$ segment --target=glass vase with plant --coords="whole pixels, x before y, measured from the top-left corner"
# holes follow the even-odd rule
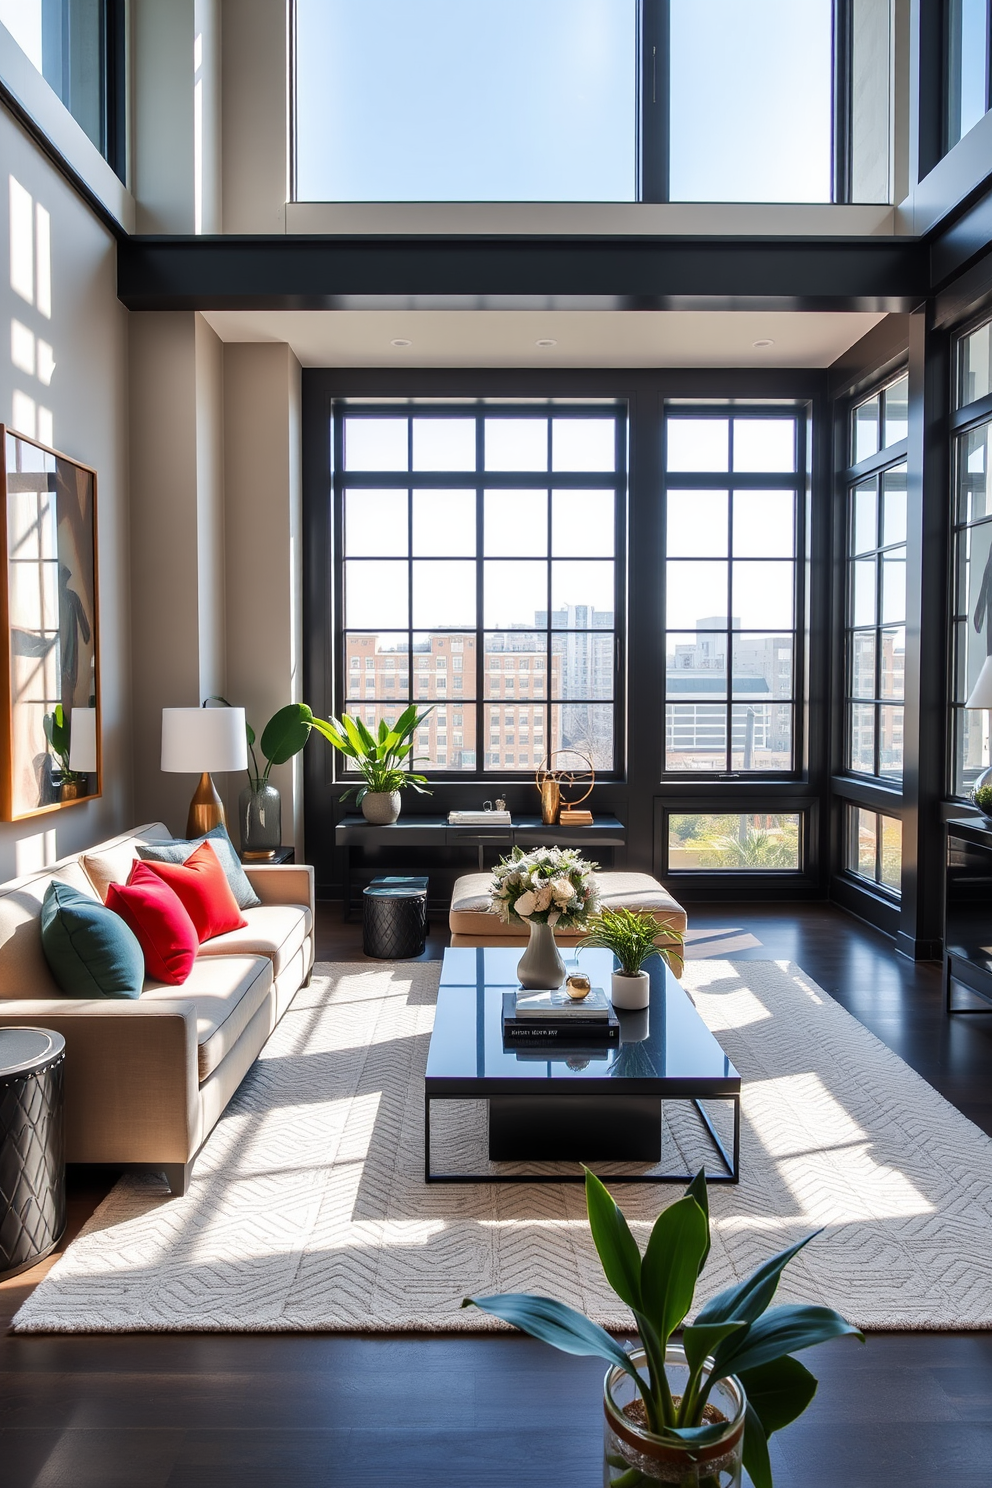
[[[349,760],[362,777],[362,783],[350,787],[341,796],[342,802],[354,796],[367,820],[375,824],[390,824],[399,817],[402,790],[410,789],[420,794],[430,794],[425,776],[411,771],[407,766],[417,762],[412,756],[414,734],[433,709],[433,704],[418,713],[416,705],[411,703],[392,724],[381,719],[377,732],[373,733],[359,717],[346,714],[339,720],[333,717],[321,730],[332,745]]]
[[[680,960],[685,938],[674,926],[660,924],[651,914],[622,907],[615,909],[605,907],[589,921],[586,935],[579,948],[602,948],[613,952],[619,962],[619,969],[613,973],[611,999],[615,1007],[622,1009],[639,1009],[649,1006],[650,979],[643,967],[652,955],[659,955],[671,965],[672,955],[676,951]]]
[[[783,1268],[815,1235],[810,1235],[768,1259],[745,1280],[727,1288],[704,1305],[676,1344],[671,1340],[692,1309],[695,1290],[710,1251],[708,1199],[704,1171],[697,1174],[683,1197],[658,1215],[643,1256],[620,1209],[599,1179],[586,1169],[586,1205],[592,1236],[607,1282],[632,1313],[640,1339],[640,1348],[629,1350],[583,1314],[553,1299],[518,1293],[464,1299],[462,1306],[474,1306],[570,1354],[603,1357],[610,1366],[605,1379],[604,1488],[645,1488],[661,1482],[687,1488],[739,1488],[742,1460],[756,1488],[773,1488],[767,1437],[797,1418],[811,1402],[818,1383],[813,1375],[793,1354],[837,1336],[864,1336],[830,1307],[800,1304],[771,1306]]]

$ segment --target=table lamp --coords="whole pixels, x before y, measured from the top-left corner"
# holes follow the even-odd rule
[[[189,838],[202,836],[218,825],[226,826],[224,807],[211,778],[211,773],[247,769],[245,709],[233,707],[199,708],[163,708],[161,768],[164,772],[200,774],[200,780],[190,804],[185,834]]]
[[[987,656],[965,705],[969,709],[992,709],[992,656]],[[979,775],[972,788],[973,793],[984,787],[992,785],[992,766]]]
[[[70,736],[69,767],[72,772],[82,774],[91,774],[97,770],[97,752],[96,709],[92,707],[72,706],[69,716]]]

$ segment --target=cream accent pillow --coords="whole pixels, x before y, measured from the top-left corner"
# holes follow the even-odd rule
[[[80,861],[86,874],[100,898],[105,904],[110,884],[125,884],[133,864],[138,858],[137,839],[129,839],[103,852],[81,854]]]

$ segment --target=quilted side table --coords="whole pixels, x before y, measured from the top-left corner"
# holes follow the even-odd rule
[[[0,1279],[31,1267],[54,1249],[64,1230],[66,1218],[63,1113],[65,1042],[59,1033],[35,1027],[0,1028]]]

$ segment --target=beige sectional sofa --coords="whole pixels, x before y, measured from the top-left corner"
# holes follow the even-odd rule
[[[139,999],[66,999],[52,977],[41,946],[40,909],[49,882],[55,877],[96,898],[102,897],[81,862],[92,855],[116,866],[123,879],[138,844],[173,840],[166,826],[155,822],[94,847],[39,873],[0,885],[0,1026],[34,1024],[57,1030],[66,1040],[66,1156],[69,1163],[103,1163],[164,1173],[174,1195],[186,1192],[193,1160],[298,989],[309,979],[314,959],[314,871],[306,865],[253,865],[244,869],[261,904],[242,912],[248,926],[203,944],[188,980],[179,987],[146,981]]]

